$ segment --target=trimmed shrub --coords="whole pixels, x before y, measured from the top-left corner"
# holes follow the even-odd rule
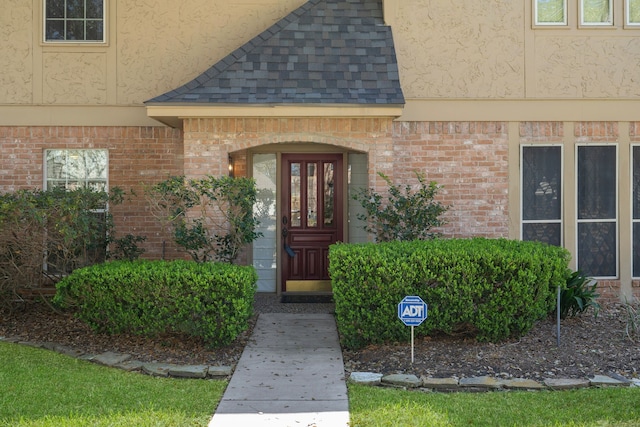
[[[257,275],[253,267],[216,263],[197,263],[193,261],[177,260],[173,261],[116,261],[79,269],[58,283],[54,302],[64,307],[74,307],[77,311],[77,316],[98,332],[113,334],[128,332],[146,336],[175,332],[203,338],[207,345],[214,347],[229,344],[242,332],[248,328],[248,321],[252,314]]]
[[[557,286],[567,286],[569,253],[565,249],[534,242],[476,238],[423,241],[333,245],[330,249],[330,271],[336,308],[336,318],[343,345],[349,348],[358,348],[369,344],[407,340],[411,330],[398,319],[397,311],[398,303],[407,295],[418,295],[428,304],[428,319],[413,330],[417,336],[437,333],[456,334],[461,333],[473,335],[480,341],[499,341],[512,336],[520,336],[529,331],[536,321],[553,311]]]

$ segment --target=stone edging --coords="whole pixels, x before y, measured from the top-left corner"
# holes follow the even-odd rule
[[[232,374],[233,368],[229,366],[185,365],[151,362],[144,362],[133,359],[130,354],[107,352],[95,355],[85,353],[80,350],[54,343],[38,343],[28,342],[15,338],[10,338],[0,337],[0,341],[12,343],[50,350],[58,353],[110,367],[121,369],[128,371],[138,371],[152,376],[197,379],[218,379],[229,378]]]
[[[640,387],[640,379],[628,379],[616,374],[599,375],[586,379],[547,379],[542,382],[521,378],[503,379],[486,376],[466,378],[437,378],[419,377],[409,374],[396,374],[386,375],[368,372],[352,372],[347,381],[351,383],[374,386],[383,386],[417,390],[449,392],[515,390],[564,390],[591,387],[618,386]],[[153,376],[198,379],[218,379],[229,378],[233,372],[232,366],[186,365],[152,362],[144,362],[133,359],[130,354],[107,352],[99,354],[87,354],[80,350],[54,343],[38,343],[23,341],[18,338],[0,337],[0,341],[50,350],[68,356],[127,371],[136,371]]]
[[[437,378],[419,377],[409,374],[396,374],[386,375],[369,372],[352,372],[347,380],[351,383],[374,386],[382,386],[429,391],[452,392],[512,390],[566,390],[593,387],[615,386],[620,387],[640,387],[640,380],[636,379],[631,380],[615,374],[606,375],[596,375],[592,378],[584,379],[546,379],[542,382],[522,378],[508,379],[503,379],[487,376],[464,378]]]

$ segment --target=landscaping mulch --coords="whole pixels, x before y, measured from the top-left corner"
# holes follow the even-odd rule
[[[623,305],[611,304],[603,307],[596,318],[591,310],[580,316],[564,319],[561,323],[560,346],[557,345],[555,318],[540,320],[526,336],[500,343],[481,343],[470,337],[441,335],[416,338],[414,350],[415,361],[411,363],[411,342],[372,345],[358,350],[343,350],[346,372],[408,373],[428,377],[451,377],[460,378],[486,375],[507,378],[527,378],[537,380],[549,378],[584,378],[600,374],[607,375],[616,374],[631,379],[640,376],[640,335],[631,340],[625,332],[628,318]],[[258,293],[254,307],[256,314],[251,320],[249,329],[230,345],[215,349],[207,348],[201,340],[172,334],[149,338],[128,334],[113,336],[95,333],[71,314],[52,310],[50,306],[41,302],[25,303],[9,313],[0,313],[0,337],[16,337],[28,342],[51,342],[78,349],[90,354],[97,354],[109,351],[131,354],[136,360],[182,364],[235,365],[248,340],[257,315],[266,312],[334,312],[334,305],[330,303],[281,303],[276,295]]]

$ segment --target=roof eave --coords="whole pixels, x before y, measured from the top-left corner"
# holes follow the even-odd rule
[[[404,104],[351,104],[347,105],[333,104],[300,105],[296,104],[276,105],[240,105],[223,104],[219,105],[148,103],[146,105],[147,116],[174,128],[181,128],[183,118],[226,118],[230,117],[261,118],[280,118],[285,117],[289,118],[332,117],[382,117],[397,118],[402,116]]]

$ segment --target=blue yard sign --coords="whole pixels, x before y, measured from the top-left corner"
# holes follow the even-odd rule
[[[405,325],[411,327],[411,362],[413,365],[414,359],[414,327],[420,325],[427,317],[427,304],[418,296],[406,296],[398,305],[398,317]]]
[[[419,326],[427,317],[427,304],[418,296],[406,296],[398,305],[398,316],[403,323],[408,326]]]

